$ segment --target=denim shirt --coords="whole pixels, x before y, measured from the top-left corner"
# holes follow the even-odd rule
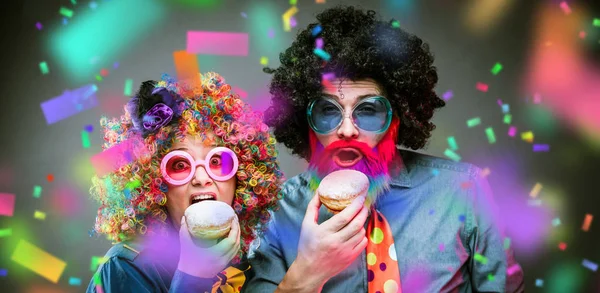
[[[403,292],[524,292],[522,268],[515,261],[511,248],[505,249],[503,230],[498,211],[493,201],[491,189],[480,168],[467,163],[456,162],[400,149],[390,169],[392,179],[389,191],[377,200],[376,207],[389,222],[394,239]],[[303,173],[288,180],[282,188],[283,196],[268,228],[250,256],[251,272],[244,287],[249,292],[273,292],[281,281],[297,255],[300,230],[307,206],[314,194],[309,188],[307,173]],[[321,292],[368,292],[367,279],[366,256],[364,251],[349,267],[326,282]],[[321,223],[333,216],[321,205],[318,222]]]

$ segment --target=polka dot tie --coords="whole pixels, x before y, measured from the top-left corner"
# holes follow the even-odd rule
[[[394,242],[389,224],[383,215],[375,209],[371,207],[371,218],[368,224],[367,231],[369,238],[367,246],[367,269],[368,293],[402,293],[399,270]]]

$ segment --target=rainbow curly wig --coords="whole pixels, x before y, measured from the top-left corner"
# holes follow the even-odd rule
[[[160,170],[160,161],[169,151],[174,142],[189,135],[202,137],[206,144],[212,143],[232,149],[238,157],[237,183],[233,203],[233,207],[239,218],[241,233],[241,248],[238,257],[245,255],[252,241],[264,230],[279,197],[280,185],[285,180],[277,162],[276,139],[269,134],[267,125],[263,123],[262,113],[255,112],[236,95],[230,92],[231,88],[220,75],[210,72],[200,76],[200,84],[177,82],[165,74],[160,82],[148,81],[144,82],[136,96],[125,107],[125,113],[119,118],[108,119],[102,116],[100,123],[104,131],[103,151],[134,137],[139,137],[148,151],[122,167],[102,177],[94,176],[90,190],[91,196],[101,204],[97,214],[94,232],[107,235],[108,239],[115,242],[129,240],[138,235],[164,233],[167,227],[167,183],[163,182]],[[150,133],[141,131],[139,125],[148,109],[161,102],[162,97],[155,90],[164,87],[175,99],[169,103],[177,114],[165,125]],[[213,137],[206,136],[205,132],[213,132]]]

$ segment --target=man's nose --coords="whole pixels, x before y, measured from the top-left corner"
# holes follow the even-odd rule
[[[358,138],[359,132],[359,131],[352,121],[352,117],[348,116],[344,117],[340,126],[338,130],[337,129],[337,134],[340,139],[349,140]]]

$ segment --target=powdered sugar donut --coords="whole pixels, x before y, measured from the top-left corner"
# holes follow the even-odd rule
[[[359,171],[347,169],[349,170],[341,170],[333,172],[324,177],[317,189],[317,192],[321,201],[332,213],[337,214],[349,205],[353,200],[359,196],[367,196],[369,185],[369,180],[366,175]]]
[[[196,238],[207,240],[215,240],[227,236],[231,228],[232,221],[236,216],[233,208],[229,205],[221,201],[209,200],[205,200],[192,205],[185,210],[185,216],[188,227],[188,231]]]

